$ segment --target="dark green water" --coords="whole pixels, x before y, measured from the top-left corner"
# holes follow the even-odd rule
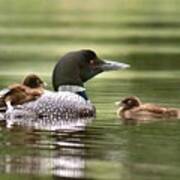
[[[40,130],[16,126],[8,129],[3,123],[0,127],[0,180],[60,179],[71,179],[144,180],[180,180],[180,167],[180,132],[180,122],[176,120],[134,125],[126,125],[116,118],[116,108],[114,102],[132,94],[138,96],[145,102],[152,102],[168,106],[180,107],[180,47],[180,4],[178,0],[131,0],[127,1],[121,0],[101,1],[89,0],[85,1],[81,0],[49,0],[45,1],[37,0],[26,1],[0,0],[0,89],[14,82],[20,82],[25,75],[31,72],[37,73],[47,81],[51,90],[51,72],[56,61],[65,53],[71,50],[86,48],[94,49],[101,57],[129,63],[131,68],[124,71],[105,73],[88,82],[86,86],[90,98],[97,108],[97,118],[79,131],[68,132]]]

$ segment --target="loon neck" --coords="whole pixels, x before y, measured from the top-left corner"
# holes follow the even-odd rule
[[[62,85],[58,87],[58,91],[61,92],[66,91],[74,93],[79,95],[85,99],[86,100],[88,100],[88,96],[86,94],[86,89],[84,87],[76,85]]]

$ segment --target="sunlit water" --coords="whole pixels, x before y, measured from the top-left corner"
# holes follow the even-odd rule
[[[131,64],[131,68],[127,70],[100,75],[86,84],[87,92],[97,111],[96,119],[87,120],[73,120],[65,123],[59,119],[60,123],[49,124],[44,121],[37,122],[24,120],[24,122],[15,120],[9,123],[1,122],[0,131],[0,180],[61,179],[69,179],[146,180],[180,180],[180,158],[179,154],[180,148],[180,124],[179,120],[149,122],[141,124],[125,124],[116,117],[116,107],[114,102],[130,95],[135,95],[139,97],[145,102],[152,102],[167,106],[180,108],[180,46],[180,16],[179,12],[180,8],[179,0],[131,0],[127,1],[121,0],[106,1],[102,0],[76,0],[59,0],[44,1],[36,0],[29,1],[21,0],[17,1],[5,0],[0,0],[0,89],[14,82],[19,82],[26,74],[31,72],[38,73],[49,85],[48,89],[51,89],[51,75],[53,67],[60,56],[69,51],[84,48],[94,49],[100,56],[107,59],[118,60]]]

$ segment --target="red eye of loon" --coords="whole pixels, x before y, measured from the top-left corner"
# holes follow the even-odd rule
[[[90,60],[90,64],[93,65],[94,64],[94,60]]]

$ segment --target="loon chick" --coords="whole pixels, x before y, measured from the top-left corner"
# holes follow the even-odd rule
[[[142,103],[140,99],[139,98],[134,96],[129,96],[131,97],[127,97],[121,101],[120,101],[115,104],[119,106],[119,108],[117,111],[117,115],[120,119],[120,117],[125,120],[144,120],[163,119],[180,118],[180,109],[175,108],[163,107],[156,104],[146,103]]]
[[[52,92],[50,91],[45,93],[39,98],[35,101],[23,104],[24,110],[30,111],[35,113],[38,117],[51,116],[59,116],[64,119],[72,118],[91,117],[95,117],[95,108],[90,102],[86,93],[86,89],[84,87],[84,83],[98,74],[104,71],[123,69],[129,67],[127,64],[110,61],[100,59],[93,50],[80,50],[78,51],[70,52],[64,55],[57,63],[53,71],[52,79],[54,90],[57,92]]]
[[[19,105],[30,101],[35,100],[43,94],[44,90],[44,83],[38,76],[34,74],[29,74],[31,75],[26,76],[22,83],[20,84],[14,84],[9,86],[9,88],[5,90],[3,95],[3,92],[0,98],[0,109],[6,109],[6,107],[10,110],[12,110],[14,105]]]

